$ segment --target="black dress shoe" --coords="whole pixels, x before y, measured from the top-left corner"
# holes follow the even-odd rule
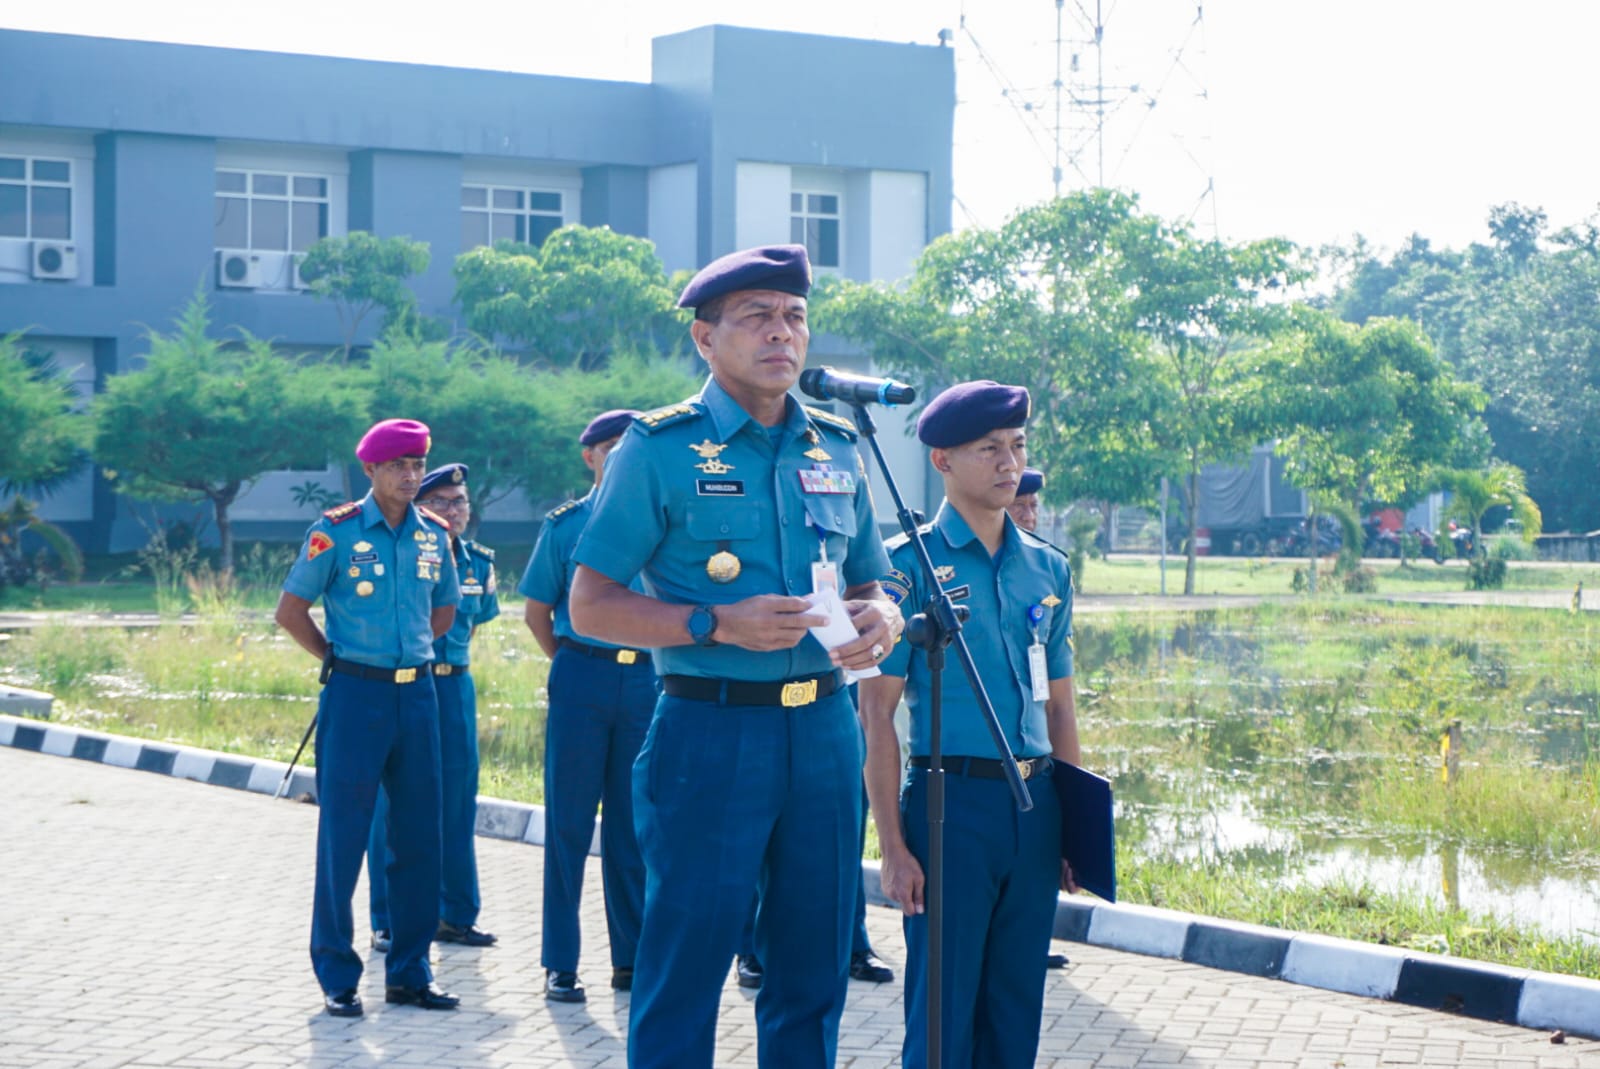
[[[849,974],[852,979],[875,983],[888,983],[894,979],[894,973],[870,950],[852,952],[849,968]]]
[[[374,929],[371,936],[371,945],[374,950],[384,953],[388,953],[392,944],[391,934],[388,930],[380,929]]]
[[[1046,962],[1047,969],[1063,969],[1070,963],[1066,955],[1052,953],[1047,955]]]
[[[440,920],[434,938],[434,942],[450,943],[476,947],[485,947],[493,945],[497,942],[497,937],[476,927],[475,925],[459,926]]]
[[[761,963],[755,955],[736,955],[736,961],[738,986],[746,989],[757,990],[762,987],[764,979],[764,969]]]
[[[341,1017],[361,1017],[364,1012],[361,1000],[356,990],[352,988],[336,994],[325,995],[325,1010],[330,1016]]]
[[[386,989],[386,1003],[400,1005],[413,1005],[430,1010],[455,1010],[459,1005],[459,998],[438,988],[433,982],[424,985],[414,986],[388,985]]]
[[[632,968],[616,967],[612,971],[611,984],[612,989],[619,991],[631,991],[634,970]]]
[[[547,1001],[567,1003],[586,1003],[586,992],[575,972],[560,972],[548,969],[546,976],[546,986],[545,997]]]

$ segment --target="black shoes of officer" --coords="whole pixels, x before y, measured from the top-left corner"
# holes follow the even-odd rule
[[[372,932],[371,939],[371,945],[374,950],[387,954],[391,948],[392,940],[391,934],[388,930],[378,929]]]
[[[737,979],[738,986],[746,989],[757,990],[762,987],[764,979],[764,969],[760,961],[753,955],[736,955]]]
[[[631,991],[633,979],[633,969],[625,967],[615,967],[612,972],[611,984],[612,990],[623,991]]]
[[[569,1003],[586,1003],[586,992],[575,972],[560,972],[548,969],[546,976],[546,986],[545,997],[547,1001]]]
[[[460,926],[441,920],[438,924],[434,940],[436,942],[457,944],[474,947],[485,947],[493,945],[497,942],[497,937],[478,928],[474,925]]]
[[[881,984],[891,982],[894,978],[894,972],[887,966],[870,950],[852,952],[849,968],[849,974],[852,979]]]
[[[1051,953],[1046,957],[1046,965],[1047,969],[1064,969],[1069,963],[1067,956],[1061,954]]]
[[[330,1016],[339,1017],[361,1017],[364,1013],[362,1002],[356,989],[352,988],[336,994],[325,995],[325,1010]]]
[[[438,988],[433,982],[416,986],[406,986],[392,985],[386,987],[386,1003],[400,1005],[414,1005],[426,1010],[455,1010],[459,1005],[459,998]]]

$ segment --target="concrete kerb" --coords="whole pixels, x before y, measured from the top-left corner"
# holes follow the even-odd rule
[[[1060,939],[1177,960],[1203,966],[1526,1027],[1600,1038],[1600,981],[1509,968],[1313,934],[1295,933],[1140,905],[1112,904],[1079,896],[1058,899],[1054,936]],[[128,738],[0,713],[0,746],[148,771],[266,795],[275,794],[288,766],[284,762],[245,758],[178,745]],[[545,829],[543,806],[479,797],[478,835],[537,845],[543,844]],[[314,772],[297,767],[286,793],[289,798],[314,801]],[[891,906],[881,893],[878,862],[866,860],[862,865],[870,903]],[[591,851],[598,855],[600,835],[598,820]]]

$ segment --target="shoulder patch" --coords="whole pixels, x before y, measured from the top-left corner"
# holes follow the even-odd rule
[[[852,421],[816,407],[806,405],[801,407],[808,417],[842,435],[851,441],[855,441],[859,436],[858,429]]]
[[[545,517],[546,522],[554,521],[558,522],[567,517],[577,509],[580,503],[578,499],[570,499],[557,507],[549,511]]]
[[[322,512],[323,516],[333,523],[340,523],[358,514],[361,510],[361,502],[348,502]]]
[[[421,517],[448,531],[450,526],[445,519],[421,505],[416,505],[416,509]]]
[[[677,404],[662,407],[643,414],[635,418],[634,424],[646,433],[653,433],[661,428],[679,423],[703,414],[705,410],[700,406],[690,402],[682,402]]]

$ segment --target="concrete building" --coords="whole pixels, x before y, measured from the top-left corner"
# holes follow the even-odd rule
[[[948,49],[713,26],[655,39],[650,82],[627,83],[0,30],[0,333],[27,329],[29,344],[52,351],[87,393],[145,353],[148,329],[166,330],[199,284],[206,288],[218,330],[240,327],[294,352],[334,347],[342,340],[333,307],[301,292],[295,258],[320,237],[361,230],[425,240],[434,252],[430,269],[413,283],[424,313],[453,317],[451,263],[457,252],[502,237],[535,241],[566,222],[599,225],[653,240],[668,271],[698,266],[737,247],[804,238],[819,270],[857,279],[903,279],[923,246],[950,227],[954,61]],[[44,503],[43,514],[67,527],[89,552],[126,552],[147,539],[136,506],[87,473]],[[289,487],[310,477],[338,486],[337,468],[268,474],[232,510],[239,539],[298,537],[312,514],[292,503]],[[915,505],[927,494],[918,452],[890,417],[882,440]],[[814,339],[812,363],[864,364],[836,339]],[[498,523],[524,523],[535,514],[526,505],[496,512]]]

